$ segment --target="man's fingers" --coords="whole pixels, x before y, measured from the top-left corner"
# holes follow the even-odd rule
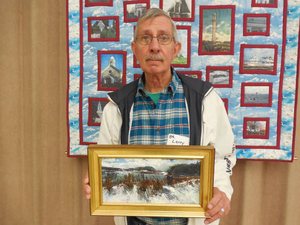
[[[207,213],[206,211],[207,216],[212,216],[214,215],[224,207],[223,200],[222,202],[223,198],[222,192],[220,192],[218,188],[214,188],[214,193],[213,197],[208,204],[208,208]]]
[[[208,210],[207,209],[206,215],[208,216],[212,216],[212,217],[217,214],[220,214],[221,216],[226,213],[226,212],[225,208],[226,208],[224,204],[223,205],[221,201],[216,204],[218,205],[215,205],[212,209]],[[225,213],[224,213],[220,210],[224,209],[224,211]]]
[[[205,219],[204,223],[207,224],[211,223],[218,219],[222,217],[221,215],[217,214],[211,217],[212,218]]]
[[[89,185],[85,185],[85,191],[88,195],[89,194],[91,193],[91,189]]]
[[[228,214],[230,210],[230,206],[229,208],[224,208],[226,207],[222,208],[218,211],[215,214],[211,213],[213,215],[208,215],[212,217],[210,218],[205,219],[205,224],[208,224],[213,222],[218,219],[219,219],[224,216]]]
[[[206,214],[207,217],[212,217],[205,220],[205,224],[208,224],[228,214],[230,210],[230,201],[227,197],[225,193],[221,191],[217,188],[214,188],[214,193],[213,197],[208,204]]]
[[[91,197],[91,187],[89,185],[89,179],[88,172],[87,172],[83,180],[83,189],[85,193],[87,199],[90,199]]]
[[[89,180],[88,171],[87,171],[85,176],[84,177],[83,181],[84,185],[89,183]]]
[[[89,184],[89,177],[87,175],[84,179],[84,184],[86,184],[84,185]]]
[[[91,189],[89,185],[86,185],[84,191],[85,189],[86,198],[89,200],[91,197]]]

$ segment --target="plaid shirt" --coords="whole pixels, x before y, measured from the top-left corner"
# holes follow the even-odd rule
[[[172,82],[162,90],[160,98],[156,105],[144,90],[142,82],[143,77],[139,82],[133,109],[133,117],[130,135],[130,144],[135,145],[165,145],[167,142],[167,138],[170,133],[189,137],[189,129],[187,112],[182,84],[174,70],[173,71]]]
[[[131,127],[129,144],[134,145],[166,145],[168,136],[170,133],[189,137],[189,133],[188,118],[184,95],[183,86],[174,69],[171,70],[173,71],[172,82],[162,90],[160,98],[156,105],[144,90],[143,86],[144,74],[139,81],[137,92],[135,98],[133,110],[132,125]],[[186,218],[171,218],[137,217],[148,224],[155,225],[157,224],[162,225],[179,225],[186,224]]]

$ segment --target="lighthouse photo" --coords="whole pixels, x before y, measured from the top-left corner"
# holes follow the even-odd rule
[[[223,55],[227,54],[228,55],[233,53],[233,49],[234,47],[233,43],[234,37],[234,22],[235,6],[220,6],[219,8],[215,8],[211,6],[201,6],[200,9],[200,32],[199,36],[200,40],[199,49],[199,54],[206,55],[216,55],[218,54]]]

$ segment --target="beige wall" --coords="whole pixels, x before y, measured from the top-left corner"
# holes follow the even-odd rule
[[[5,225],[18,224],[30,225],[51,224],[99,224],[108,225],[112,224],[112,217],[103,217],[89,216],[89,205],[82,192],[81,181],[87,167],[86,158],[67,158],[64,153],[67,149],[67,123],[66,118],[67,78],[66,31],[66,0],[61,0],[2,0],[0,7],[0,104],[1,108],[0,117],[0,144],[1,148],[0,165],[1,180],[0,199],[0,223]],[[300,160],[293,163],[239,161],[234,169],[233,184],[236,190],[232,200],[232,212],[225,218],[221,224],[266,225],[298,224],[300,220]],[[296,139],[296,155],[300,155],[300,141]],[[300,126],[298,121],[298,134]]]

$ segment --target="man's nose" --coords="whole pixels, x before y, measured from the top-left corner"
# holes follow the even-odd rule
[[[153,37],[151,42],[150,45],[150,51],[156,53],[160,51],[160,45],[158,41],[158,38],[157,37]]]

